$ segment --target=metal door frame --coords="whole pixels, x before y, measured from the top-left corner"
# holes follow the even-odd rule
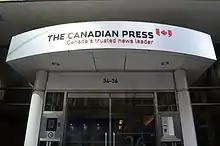
[[[115,146],[115,136],[114,132],[112,132],[112,100],[113,99],[112,94],[117,93],[147,93],[151,93],[153,97],[152,98],[153,102],[152,106],[154,106],[154,111],[153,115],[155,116],[156,123],[155,121],[155,130],[157,131],[157,118],[155,108],[155,91],[134,91],[130,90],[128,91],[124,90],[126,91],[104,91],[96,92],[98,91],[93,92],[89,91],[66,91],[65,94],[65,104],[64,108],[65,112],[65,122],[64,134],[65,132],[66,134],[67,117],[67,111],[68,109],[67,104],[67,100],[70,98],[75,98],[73,97],[68,97],[68,93],[86,94],[107,94],[110,96],[104,97],[95,97],[98,98],[108,98],[109,112],[108,110],[109,116],[108,114],[109,122],[109,131],[107,137],[108,135],[108,139],[107,143],[111,145],[109,146]],[[63,139],[67,138],[65,137],[65,133],[63,136],[64,136]],[[76,97],[79,98],[86,98],[84,97]],[[156,134],[156,139],[157,137],[157,133]],[[123,97],[119,97],[117,98],[121,98]],[[131,98],[133,97],[129,97],[127,98]],[[106,141],[105,144],[106,146]],[[93,98],[92,96],[91,98]]]

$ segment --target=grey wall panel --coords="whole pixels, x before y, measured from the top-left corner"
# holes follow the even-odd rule
[[[94,73],[65,73],[55,72],[53,73],[49,73],[49,76],[47,86],[47,90],[161,90],[174,89],[173,77],[172,72],[138,72],[140,73],[134,72],[124,72]],[[110,83],[105,83],[104,84],[105,80],[117,80],[118,82],[119,83],[115,83],[109,82]]]

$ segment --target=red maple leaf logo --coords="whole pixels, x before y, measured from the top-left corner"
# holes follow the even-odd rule
[[[161,30],[158,28],[156,28],[156,34],[159,36],[161,36],[161,34],[164,36],[168,35],[168,37],[171,37],[172,35],[172,30],[163,30],[165,29]]]

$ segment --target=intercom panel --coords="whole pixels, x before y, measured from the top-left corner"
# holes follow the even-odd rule
[[[40,139],[41,141],[44,140],[52,141],[57,140],[61,141],[63,135],[64,125],[64,116],[62,112],[55,112],[51,113],[44,113],[42,116],[40,132]]]

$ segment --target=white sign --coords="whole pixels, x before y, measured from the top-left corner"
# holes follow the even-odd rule
[[[163,137],[164,136],[175,136],[174,127],[173,121],[173,117],[162,117],[161,121],[162,120]]]
[[[21,34],[13,37],[10,45],[9,52],[7,57],[7,61],[9,61],[25,57],[30,56],[46,53],[62,51],[90,49],[143,49],[148,50],[167,51],[180,53],[198,56],[216,60],[216,58],[211,38],[208,34],[184,28],[179,27],[160,24],[139,22],[106,21],[100,22],[93,22],[75,23],[59,25],[38,29]]]
[[[47,138],[51,138],[50,139],[55,137],[55,131],[47,131]]]

